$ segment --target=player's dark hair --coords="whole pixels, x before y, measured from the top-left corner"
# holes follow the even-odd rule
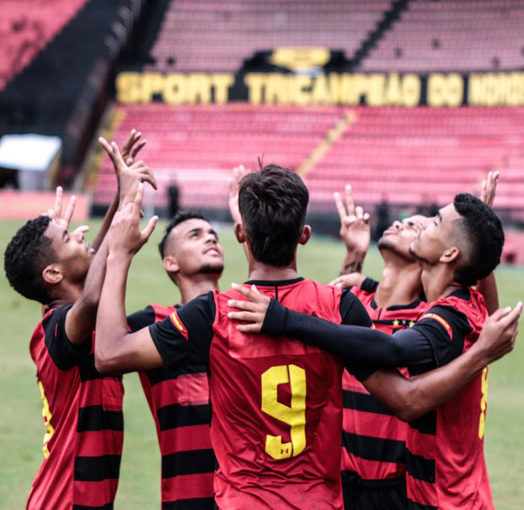
[[[240,182],[239,195],[239,208],[243,224],[253,256],[257,261],[280,267],[288,265],[293,259],[296,247],[305,222],[309,195],[307,188],[301,178],[291,170],[273,164],[266,166],[259,171],[247,174]]]
[[[6,247],[4,258],[4,267],[7,278],[12,287],[24,297],[35,300],[43,304],[47,304],[52,300],[42,278],[42,272],[45,267],[57,259],[56,253],[51,246],[53,240],[43,235],[51,220],[49,216],[43,215],[26,222],[17,232]]]
[[[180,211],[171,219],[166,227],[164,235],[158,246],[161,258],[163,259],[165,255],[165,246],[170,233],[177,225],[185,221],[192,219],[200,219],[206,221],[208,220],[200,213],[195,211],[188,210]]]
[[[478,198],[470,194],[463,193],[455,196],[453,205],[461,217],[461,229],[465,236],[470,247],[470,260],[466,267],[462,267],[455,272],[455,280],[459,283],[466,286],[475,285],[477,281],[489,275],[500,262],[504,241],[504,234],[501,222],[493,210]]]

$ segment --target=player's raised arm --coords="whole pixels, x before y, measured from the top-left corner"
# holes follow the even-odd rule
[[[334,196],[335,202],[340,221],[340,235],[346,247],[346,253],[340,273],[342,275],[356,272],[361,273],[364,260],[370,245],[370,219],[369,214],[365,213],[361,206],[355,206],[352,191],[351,185],[347,184],[345,188],[345,202],[339,193],[335,191]]]
[[[499,306],[498,291],[494,271],[486,277],[478,282],[477,288],[485,298],[487,310],[490,314],[497,310]],[[481,189],[481,200],[490,207],[492,207],[494,202],[499,174],[499,171],[490,171],[487,176],[482,182]]]
[[[133,370],[154,368],[162,365],[163,361],[152,340],[149,330],[145,328],[133,334],[128,334],[125,307],[125,294],[127,275],[133,256],[147,240],[151,234],[158,218],[153,216],[144,230],[140,230],[140,215],[143,193],[143,184],[140,184],[134,201],[128,203],[116,214],[108,235],[108,252],[105,279],[103,284],[96,324],[95,359],[96,369],[103,373],[119,373]]]
[[[397,416],[404,421],[411,421],[430,411],[446,401],[470,382],[480,370],[513,350],[518,330],[518,323],[522,308],[520,301],[513,310],[509,308],[498,310],[487,319],[478,340],[465,352],[446,365],[417,376],[406,378],[396,371],[387,371],[379,370],[363,380],[363,383],[371,393]]]

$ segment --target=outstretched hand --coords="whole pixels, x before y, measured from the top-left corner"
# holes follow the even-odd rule
[[[492,207],[494,201],[499,174],[499,171],[489,171],[487,178],[482,181],[481,194],[481,199],[484,203],[490,207]]]
[[[119,203],[122,208],[127,202],[132,201],[136,195],[138,182],[148,182],[156,191],[157,187],[157,182],[150,168],[142,161],[133,162],[130,155],[127,159],[131,164],[124,162],[124,149],[121,153],[117,145],[114,141],[110,143],[101,136],[98,141],[111,159],[117,177],[119,190]],[[126,143],[131,154],[138,152],[137,146],[133,147],[133,143],[129,144],[129,138]]]
[[[339,233],[346,246],[348,251],[356,251],[363,254],[367,253],[370,243],[370,217],[368,213],[364,213],[363,208],[359,206],[355,206],[351,185],[347,184],[345,188],[345,204],[339,192],[334,192],[334,197],[341,224]]]
[[[124,144],[121,152],[122,158],[128,167],[133,164],[136,156],[141,149],[147,144],[146,140],[140,140],[142,133],[132,129],[128,138]]]
[[[267,310],[270,302],[270,298],[260,293],[254,284],[249,288],[236,284],[232,284],[233,288],[250,300],[229,300],[228,305],[232,308],[238,309],[243,311],[231,312],[228,313],[228,318],[246,323],[237,325],[238,330],[245,333],[257,333],[261,331]]]
[[[143,230],[140,229],[140,223],[143,194],[143,184],[139,183],[135,198],[132,202],[128,202],[123,208],[116,213],[109,231],[108,246],[108,250],[110,255],[116,254],[125,256],[134,255],[146,243],[153,231],[158,220],[158,216],[153,216]]]
[[[513,350],[518,332],[518,323],[522,309],[522,304],[520,301],[512,311],[510,307],[497,310],[487,319],[480,335],[477,341],[474,345],[480,349],[484,349],[488,364],[502,357]]]

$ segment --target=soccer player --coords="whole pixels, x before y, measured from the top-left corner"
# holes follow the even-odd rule
[[[407,508],[406,485],[406,455],[405,440],[408,426],[373,397],[355,377],[345,369],[343,379],[344,412],[343,421],[342,484],[346,509],[382,509],[386,500],[390,510]],[[400,221],[395,221],[383,234],[377,245],[385,266],[379,283],[358,274],[344,276],[334,281],[345,287],[353,285],[352,290],[364,305],[376,329],[390,334],[413,326],[426,304],[421,282],[421,263],[408,251],[411,244],[431,219],[419,215],[415,215]],[[370,237],[369,215],[364,214],[362,207],[355,207],[351,188],[348,184],[345,191],[345,204],[339,193],[335,193],[335,200],[341,223],[340,234],[346,246],[346,254],[341,272],[361,270],[363,261],[369,247]],[[490,172],[483,182],[481,195],[484,202],[492,206],[499,172]],[[492,290],[495,280],[492,274],[479,285],[487,300],[492,301],[491,312],[498,308],[497,292]]]
[[[161,500],[163,509],[214,509],[213,480],[216,463],[211,444],[210,429],[211,415],[207,371],[207,365],[203,363],[187,363],[173,370],[166,366],[139,372],[142,386],[155,421],[162,460]],[[223,270],[223,251],[216,232],[202,215],[189,211],[180,211],[169,223],[159,246],[164,268],[171,281],[179,288],[181,298],[180,305],[164,306],[153,303],[143,310],[128,316],[128,324],[133,332],[166,318],[178,308],[200,295],[218,289],[218,281]]]
[[[4,264],[7,278],[17,292],[44,305],[44,317],[34,330],[30,343],[31,356],[37,367],[37,379],[43,403],[43,414],[46,430],[43,446],[44,459],[33,483],[27,502],[28,510],[86,508],[112,508],[117,488],[123,435],[122,401],[123,389],[120,377],[103,377],[95,370],[92,335],[107,252],[104,236],[118,205],[134,194],[139,180],[156,184],[149,169],[140,161],[128,168],[122,160],[122,167],[117,169],[119,190],[91,247],[84,238],[85,228],[79,228],[70,233],[69,224],[74,208],[74,199],[70,202],[66,212],[62,211],[62,190],[58,187],[54,209],[47,214],[28,221],[15,235],[6,248]],[[143,145],[139,133],[133,132],[123,148],[123,157],[129,162]]]
[[[151,230],[150,223],[142,234],[138,228],[140,201],[138,196],[137,202],[118,215],[111,229],[106,275],[97,320],[96,362],[100,370],[114,372],[153,368],[165,364],[172,368],[190,362],[209,364],[212,411],[211,437],[218,464],[215,480],[215,496],[218,507],[223,509],[302,508],[306,504],[313,508],[342,508],[340,480],[341,394],[342,365],[338,359],[323,351],[292,340],[280,342],[262,335],[256,338],[239,333],[228,318],[227,300],[238,295],[234,290],[224,293],[213,292],[197,298],[173,313],[165,320],[133,334],[127,333],[124,303],[124,290],[127,273],[133,255],[146,240]],[[369,318],[355,296],[336,288],[300,278],[296,269],[296,246],[308,242],[312,230],[304,224],[308,198],[307,188],[297,174],[276,166],[267,166],[259,172],[249,174],[242,181],[239,193],[239,205],[242,221],[234,226],[237,240],[245,245],[249,261],[249,282],[256,282],[269,296],[275,296],[296,309],[314,313],[329,320],[370,326]]]
[[[247,311],[231,313],[232,317],[252,323],[237,326],[239,330],[292,336],[339,354],[352,363],[375,363],[378,350],[392,356],[394,366],[408,366],[411,375],[422,374],[436,367],[450,363],[436,372],[441,374],[441,404],[435,410],[421,416],[418,400],[425,400],[428,395],[405,390],[419,378],[405,379],[395,372],[369,370],[360,372],[360,376],[369,391],[402,418],[411,421],[407,436],[407,492],[410,508],[462,508],[480,510],[493,508],[483,450],[486,405],[487,363],[492,360],[483,353],[486,334],[479,335],[487,316],[483,297],[470,286],[490,274],[499,262],[504,237],[500,221],[489,207],[471,195],[460,194],[434,218],[411,245],[411,252],[422,262],[422,284],[429,303],[414,326],[389,337],[377,331],[335,325],[288,310],[274,300],[268,305],[266,297],[245,289],[238,289],[256,303],[233,301],[231,305]],[[513,312],[498,311],[490,324],[499,321],[510,351],[516,336],[517,320],[522,308],[520,302]],[[398,362],[405,355],[407,363]],[[366,348],[374,355],[368,357]]]

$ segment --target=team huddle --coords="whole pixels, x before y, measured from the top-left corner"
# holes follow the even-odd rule
[[[335,196],[346,253],[340,276],[329,285],[302,278],[297,269],[296,247],[309,241],[312,229],[305,223],[309,194],[301,178],[293,171],[271,164],[251,173],[237,168],[230,187],[230,207],[237,241],[242,245],[249,264],[247,282],[220,293],[218,284],[225,264],[217,233],[203,216],[187,211],[179,213],[168,224],[158,249],[168,278],[180,289],[180,304],[155,303],[126,317],[125,294],[128,273],[133,257],[154,231],[156,216],[140,229],[143,185],[157,186],[148,165],[134,159],[145,143],[134,130],[120,151],[115,143],[99,140],[113,162],[119,189],[91,246],[85,241],[85,227],[68,232],[75,202],[64,209],[59,188],[54,208],[23,225],[5,249],[5,274],[17,293],[43,304],[43,318],[33,332],[29,349],[36,365],[46,430],[43,446],[44,460],[34,481],[27,503],[27,509],[111,509],[116,497],[123,440],[123,373],[137,370],[155,422],[162,460],[161,509],[459,509],[481,510],[494,509],[484,456],[488,364],[513,350],[521,307],[499,309],[494,270],[500,261],[504,240],[502,224],[491,208],[498,175],[490,172],[480,198],[460,193],[432,219],[417,215],[394,223],[377,242],[385,266],[379,283],[363,276],[362,266],[369,244],[369,216],[354,204],[349,186],[344,197]]]

